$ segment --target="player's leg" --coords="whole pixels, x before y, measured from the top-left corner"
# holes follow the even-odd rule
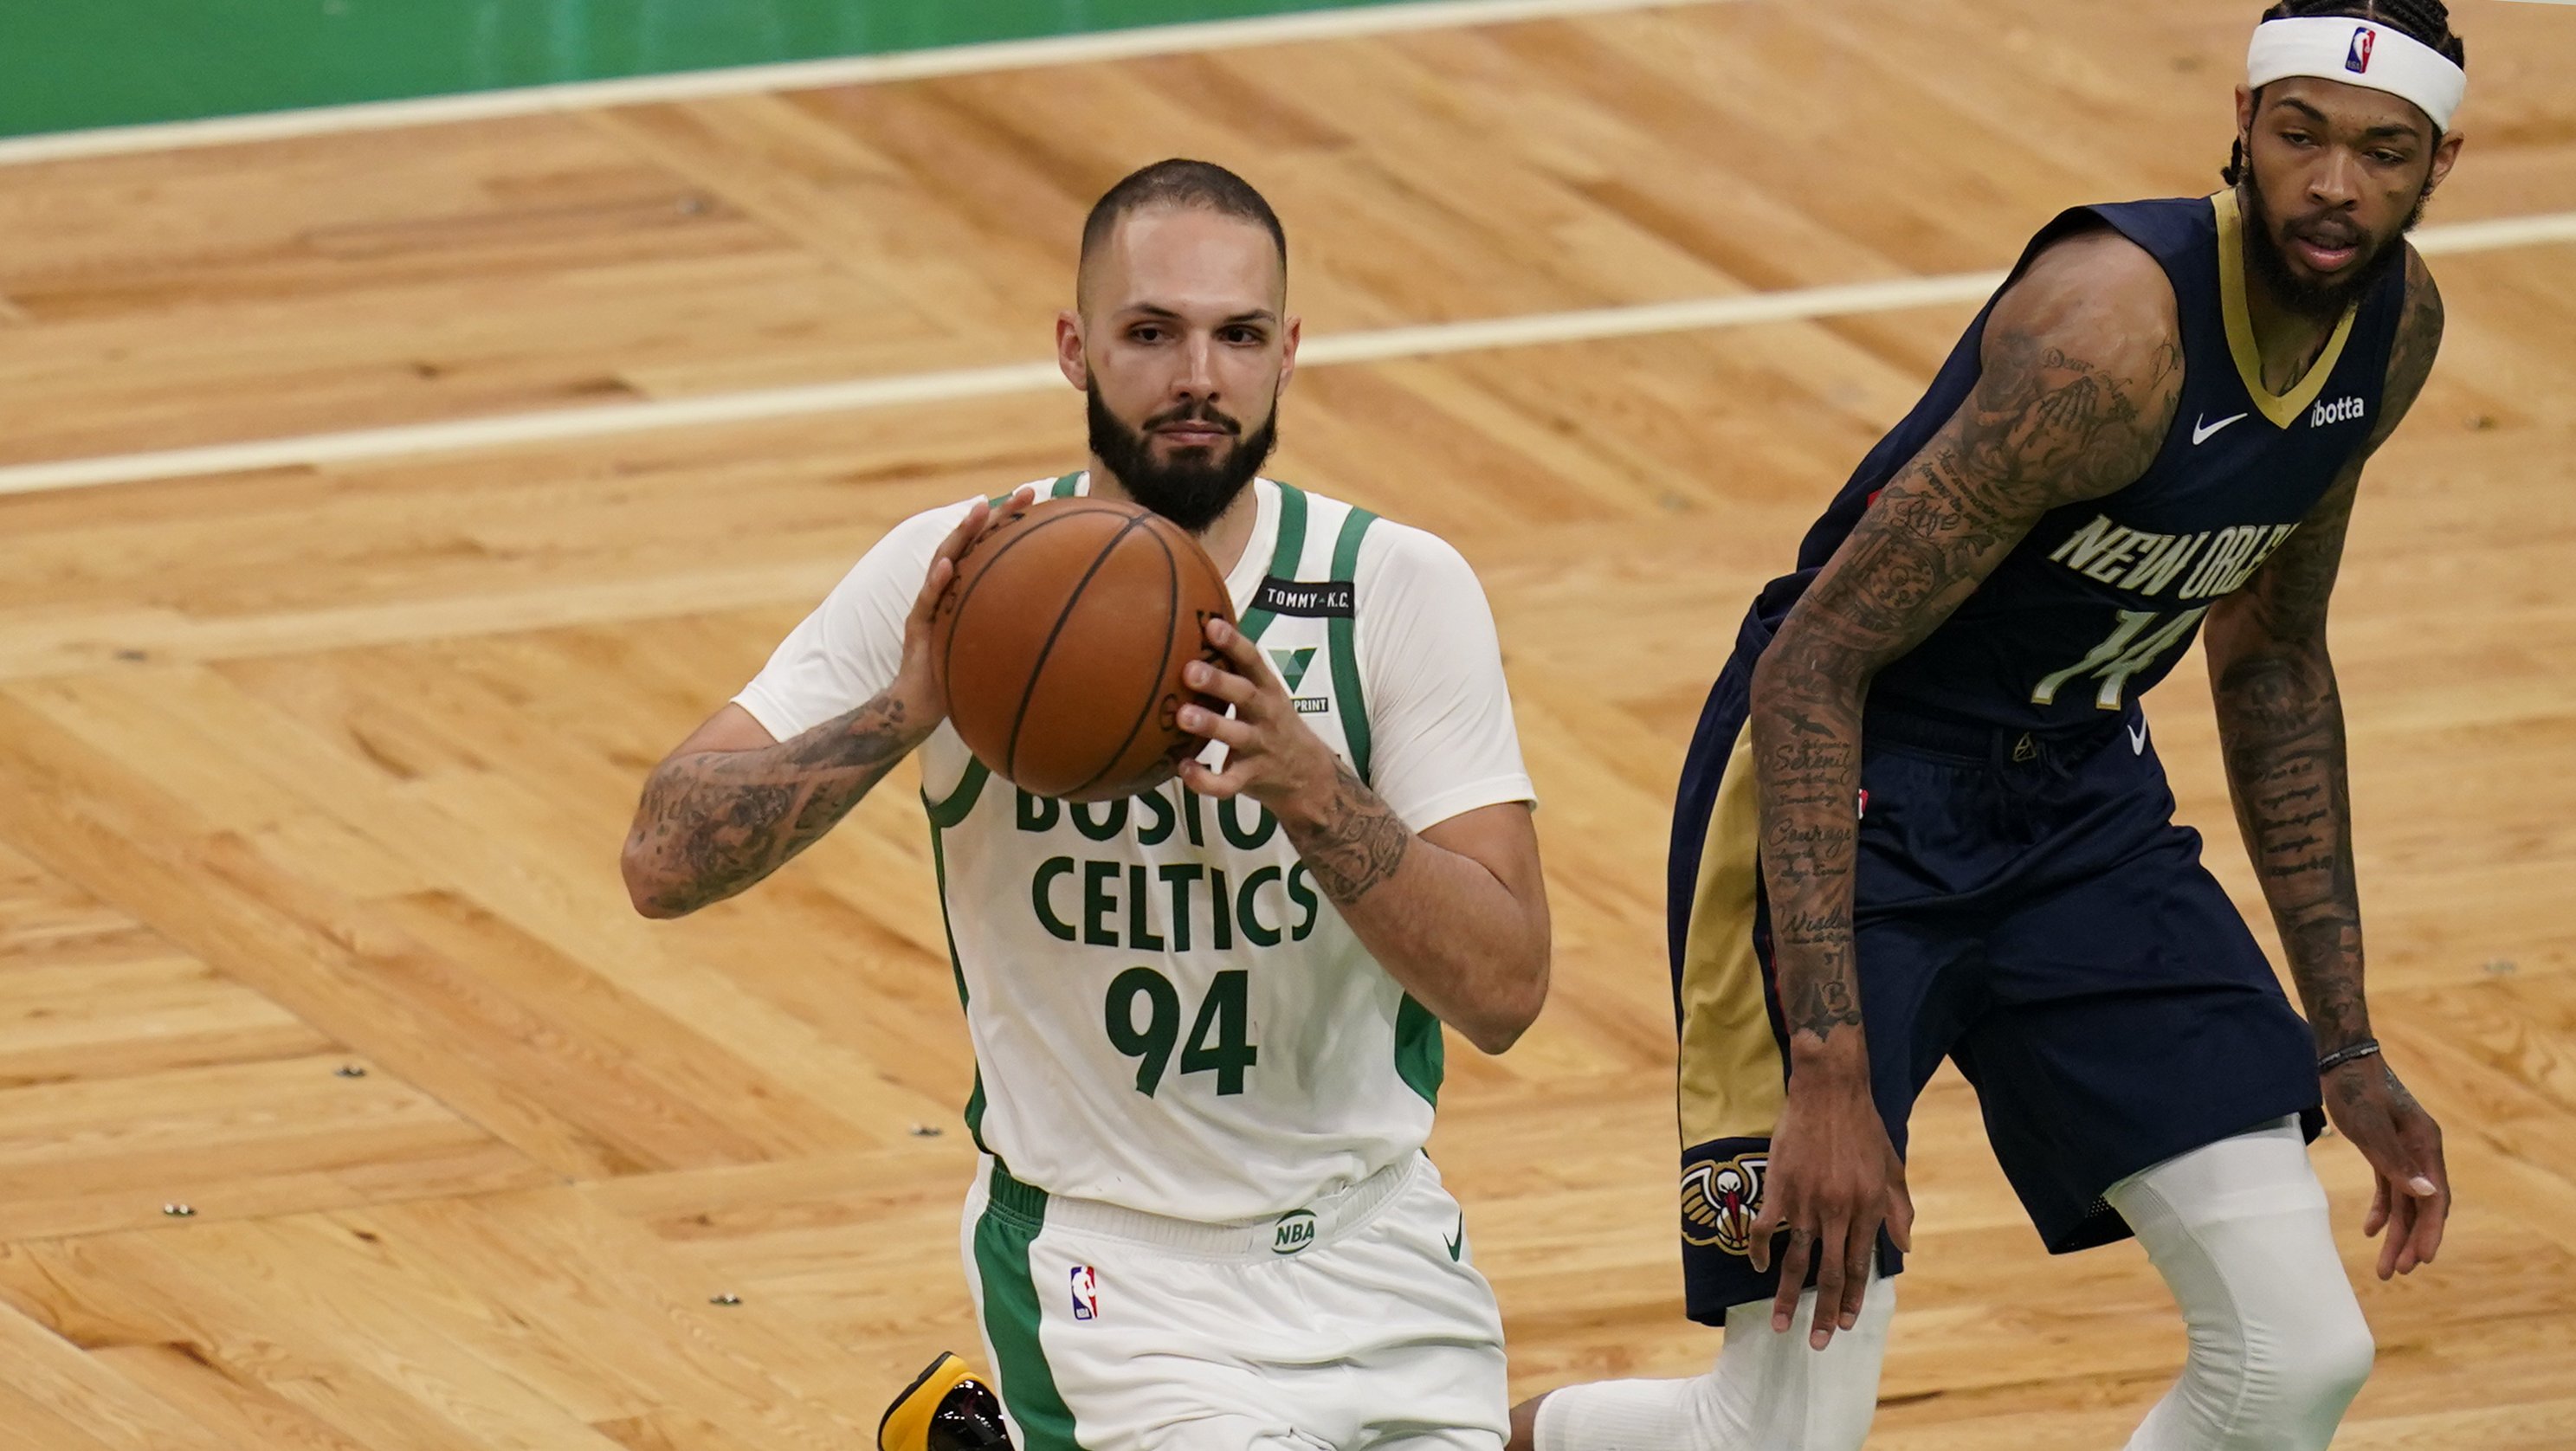
[[[1955,1056],[1977,1085],[1996,1155],[2052,1251],[2065,1252],[2137,1234],[2174,1291],[2190,1330],[2183,1380],[2132,1444],[2140,1451],[2274,1451],[2323,1446],[2369,1365],[2369,1339],[2338,1258],[2298,1123],[2320,1103],[2313,1042],[2235,906],[2199,861],[2199,837],[2170,823],[2171,799],[2153,755],[2136,740],[2073,763],[2047,813],[2082,826],[2051,846],[2048,864],[2066,875],[1995,926],[1989,939],[1995,1007],[1968,1032]]]
[[[1808,1348],[1817,1292],[1807,1289],[1787,1334],[1769,1325],[1777,1274],[1754,1271],[1747,1253],[1781,1095],[1783,1052],[1759,954],[1768,935],[1751,848],[1751,780],[1740,735],[1734,759],[1714,792],[1688,919],[1677,931],[1683,1137],[1680,1227],[1688,1313],[1697,1321],[1724,1325],[1725,1341],[1711,1371],[1687,1380],[1631,1380],[1564,1387],[1516,1410],[1513,1451],[1848,1451],[1859,1446],[1871,1423],[1894,1300],[1895,1251],[1883,1240],[1858,1323],[1820,1352]],[[1942,924],[1885,910],[1860,930],[1858,950],[1875,1096],[1893,1142],[1902,1151],[1910,1106],[1969,1013],[1976,996],[1974,942]],[[1957,792],[1956,768],[1942,761],[1881,752],[1865,766],[1873,802],[1907,802],[1913,819],[1928,820]],[[1893,904],[1901,893],[1890,881],[1936,880],[1934,863],[1881,864],[1876,857],[1902,844],[1864,835],[1863,890],[1869,901]]]
[[[1119,1218],[1120,1210],[1051,1198],[1015,1180],[988,1158],[968,1202],[964,1228],[965,1267],[1015,1448],[1027,1451],[1290,1451],[1293,1422],[1250,1368],[1235,1329],[1247,1320],[1225,1280],[1234,1266],[1101,1230],[1093,1221]]]
[[[2295,1121],[2285,1121],[2178,1156],[2110,1187],[2105,1196],[2134,1230],[2176,1298],[2188,1328],[2189,1350],[2181,1377],[2128,1443],[2129,1451],[2321,1451],[2372,1366],[2373,1341],[2335,1249],[2325,1201]]]
[[[985,1363],[993,1368],[1013,1447],[1026,1451],[1071,1444],[1071,1421],[1046,1360],[1038,1330],[1042,1316],[1027,1262],[1041,1227],[1037,1217],[1020,1213],[1018,1205],[994,1203],[996,1179],[1008,1180],[996,1160],[983,1159],[961,1215],[961,1253],[964,1270],[985,1347]]]
[[[1730,1309],[1722,1348],[1712,1371],[1692,1379],[1613,1381],[1563,1387],[1516,1409],[1512,1451],[1857,1451],[1871,1424],[1894,1301],[1894,1281],[1874,1275],[1857,1326],[1838,1334],[1824,1352],[1809,1349],[1805,1329],[1813,1320],[1815,1290],[1807,1290],[1790,1333],[1773,1332],[1768,1299]]]
[[[1508,1373],[1500,1311],[1490,1286],[1476,1266],[1464,1214],[1428,1159],[1416,1159],[1401,1190],[1361,1227],[1325,1248],[1277,1267],[1294,1278],[1280,1289],[1314,1310],[1316,1324],[1336,1327],[1331,1340],[1309,1340],[1281,1383],[1302,1407],[1299,1428],[1345,1451],[1503,1451],[1507,1423]]]

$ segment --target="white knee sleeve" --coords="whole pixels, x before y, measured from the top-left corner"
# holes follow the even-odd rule
[[[2294,1121],[2286,1121],[2170,1159],[2112,1187],[2104,1196],[2132,1227],[2183,1310],[2190,1346],[2181,1378],[2128,1443],[2128,1451],[2323,1451],[2371,1367],[2373,1341],[2335,1251],[2325,1201]]]
[[[1873,1276],[1857,1326],[1839,1333],[1823,1353],[1809,1348],[1807,1339],[1817,1297],[1812,1288],[1802,1296],[1791,1332],[1772,1332],[1769,1301],[1737,1306],[1729,1312],[1723,1347],[1713,1370],[1694,1379],[1613,1381],[1566,1387],[1548,1394],[1537,1409],[1534,1430],[1535,1451],[1858,1451],[1872,1419],[1894,1297],[1892,1280]]]

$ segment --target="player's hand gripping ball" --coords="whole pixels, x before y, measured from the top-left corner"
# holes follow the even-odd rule
[[[1210,704],[1184,684],[1181,671],[1193,659],[1217,659],[1204,634],[1210,618],[1234,619],[1224,580],[1194,539],[1174,523],[1136,505],[1107,499],[1068,498],[1029,503],[1015,498],[966,552],[934,615],[930,657],[953,727],[978,760],[1031,794],[1077,801],[1119,800],[1160,785],[1208,742],[1178,728],[1178,711],[1188,701]]]

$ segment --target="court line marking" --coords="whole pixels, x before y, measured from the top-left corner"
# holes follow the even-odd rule
[[[359,461],[975,398],[1067,387],[1054,362],[1031,362],[297,436],[0,467],[0,495]],[[1984,271],[1392,328],[1317,337],[1300,349],[1301,366],[1377,362],[1471,351],[1725,328],[1983,301],[2006,274]],[[2430,256],[2576,241],[2576,211],[2422,228],[2413,239]]]
[[[772,91],[855,85],[1165,55],[1722,3],[1729,0],[1411,0],[1398,3],[1225,20],[1189,22],[867,55],[730,67],[167,122],[95,128],[0,140],[0,165],[217,145]]]

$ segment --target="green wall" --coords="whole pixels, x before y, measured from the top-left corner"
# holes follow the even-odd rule
[[[911,49],[1381,3],[1386,0],[0,0],[0,136]]]

